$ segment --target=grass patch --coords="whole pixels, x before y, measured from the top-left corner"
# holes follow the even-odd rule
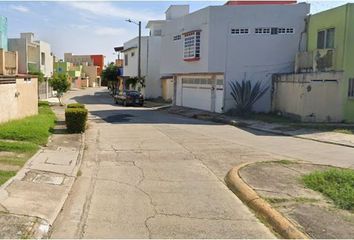
[[[26,161],[27,158],[25,157],[0,157],[0,163],[8,165],[18,166],[22,167]]]
[[[295,164],[295,162],[294,161],[286,160],[278,160],[280,161],[276,161],[274,162],[279,163],[285,165]]]
[[[304,176],[302,180],[306,187],[320,192],[331,199],[332,199],[336,206],[342,209],[354,211],[354,171],[349,169],[330,169],[325,171],[316,171]]]
[[[47,141],[52,129],[55,125],[55,115],[47,102],[39,102],[39,114],[34,116],[27,117],[19,120],[14,120],[0,125],[0,139],[7,139],[21,141],[25,141],[41,145],[44,145]]]
[[[1,185],[7,181],[7,180],[16,175],[16,172],[14,171],[4,171],[0,170],[0,185]]]
[[[0,152],[3,151],[9,152],[24,153],[35,153],[38,149],[39,148],[36,144],[28,142],[6,141],[1,141],[0,139]]]

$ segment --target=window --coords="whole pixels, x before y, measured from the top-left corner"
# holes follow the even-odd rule
[[[131,52],[131,57],[134,57],[135,53],[136,52]]]
[[[245,28],[232,28],[231,30],[231,34],[234,35],[240,35],[247,34],[249,33],[249,29]]]
[[[271,29],[269,28],[256,28],[255,31],[256,34],[270,34],[271,33]]]
[[[350,78],[352,79],[349,79],[349,84],[348,93],[348,97],[353,98],[354,98],[354,78]]]
[[[41,65],[45,65],[45,53],[43,52],[41,52]]]
[[[156,30],[154,30],[154,36],[161,36],[162,34],[162,30],[160,29]]]
[[[184,60],[188,61],[193,60],[199,60],[200,56],[200,31],[195,31],[193,32],[185,33],[184,36]]]
[[[176,41],[181,39],[181,35],[177,35],[173,37],[173,40]]]
[[[317,37],[317,48],[320,49],[330,48],[334,48],[334,42],[335,32],[335,28],[329,28],[331,29],[322,30],[318,32]]]
[[[128,64],[128,54],[125,54],[124,57],[124,63],[126,67]]]

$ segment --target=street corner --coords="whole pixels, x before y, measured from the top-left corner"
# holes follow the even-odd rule
[[[326,193],[326,189],[323,190],[315,189],[310,184],[318,185],[315,179],[330,179],[334,176],[344,182],[341,178],[348,179],[352,179],[354,175],[353,171],[348,169],[336,168],[331,166],[314,164],[304,162],[285,160],[268,162],[260,162],[243,166],[237,169],[238,181],[242,181],[248,188],[239,190],[242,192],[254,192],[258,197],[265,204],[259,209],[255,209],[256,213],[264,211],[268,207],[274,210],[267,211],[271,225],[274,225],[274,221],[270,218],[282,218],[287,221],[305,237],[316,238],[350,238],[354,233],[354,227],[353,225],[354,215],[351,209],[353,204],[350,200],[344,206],[343,200],[339,200],[342,196],[332,196]],[[272,215],[272,211],[278,212],[278,215]],[[278,231],[282,237],[286,237],[282,233]],[[327,182],[327,186],[330,186],[331,182]],[[331,223],[337,222],[335,226]]]

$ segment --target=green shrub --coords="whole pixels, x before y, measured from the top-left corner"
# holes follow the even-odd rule
[[[72,104],[68,104],[67,107],[68,108],[85,108],[85,105],[84,104],[76,103],[70,103]]]
[[[78,133],[83,132],[85,131],[87,118],[88,113],[87,109],[83,108],[67,108],[65,111],[65,118],[67,129],[69,133]]]

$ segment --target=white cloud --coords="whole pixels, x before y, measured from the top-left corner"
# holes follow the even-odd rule
[[[24,13],[31,11],[26,7],[21,5],[11,5],[10,8],[17,11]]]
[[[64,4],[69,5],[67,6],[86,12],[79,12],[98,16],[106,16],[124,19],[128,19],[131,18],[135,20],[141,21],[145,21],[159,19],[163,19],[163,15],[159,13],[155,13],[148,10],[134,10],[134,11],[127,9],[122,8],[115,6],[111,3],[107,2],[65,2]]]

